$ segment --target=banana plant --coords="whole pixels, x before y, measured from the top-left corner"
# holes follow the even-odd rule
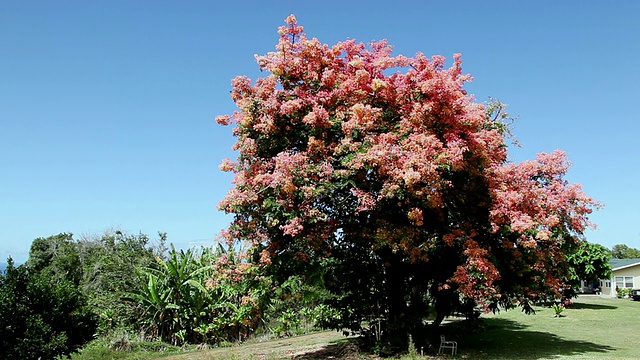
[[[203,278],[211,267],[202,263],[199,258],[195,257],[191,249],[187,251],[176,251],[172,244],[167,260],[156,257],[157,266],[153,267],[147,267],[139,269],[140,282],[136,291],[127,294],[126,298],[137,305],[142,320],[149,334],[174,344],[178,344],[197,336],[195,328],[199,327],[200,316],[209,302],[207,289],[203,285]]]

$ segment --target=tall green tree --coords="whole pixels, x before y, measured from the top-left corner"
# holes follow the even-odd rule
[[[562,292],[569,269],[565,264],[567,254],[589,224],[587,216],[597,204],[577,186],[564,180],[569,164],[564,152],[542,153],[533,160],[515,164],[507,161],[507,126],[466,93],[463,86],[471,77],[462,73],[460,54],[454,55],[453,64],[446,69],[444,56],[391,56],[392,49],[384,40],[367,46],[350,39],[331,46],[309,38],[292,14],[279,29],[280,38],[275,51],[255,58],[266,76],[254,82],[242,75],[233,79],[231,97],[239,108],[234,114],[217,116],[218,124],[235,124],[237,161],[224,160],[221,169],[235,173],[234,186],[219,207],[235,216],[226,234],[230,246],[237,242],[250,243],[263,262],[280,275],[305,275],[319,266],[331,266],[326,284],[334,289],[343,310],[337,327],[347,327],[357,332],[370,332],[403,338],[435,308],[437,325],[458,306],[487,310],[498,307],[527,306],[530,301]]]
[[[575,291],[580,287],[582,281],[592,284],[601,279],[607,279],[611,277],[611,267],[609,263],[611,256],[611,252],[605,247],[599,244],[582,241],[576,245],[575,251],[570,252],[567,257],[567,261],[570,267],[570,274],[567,283],[571,285],[564,295],[571,296],[576,295]]]
[[[128,304],[123,303],[122,298],[126,292],[131,291],[137,284],[136,272],[138,268],[153,266],[156,262],[154,257],[164,257],[166,233],[159,233],[159,238],[155,246],[146,234],[131,234],[118,230],[110,230],[99,236],[88,235],[76,240],[71,233],[63,233],[53,236],[37,238],[32,243],[27,264],[32,272],[58,280],[66,280],[78,287],[87,297],[89,303],[94,311],[103,318],[99,331],[101,335],[119,327],[135,327],[137,319],[133,308]]]
[[[137,286],[138,279],[136,273],[139,268],[155,265],[155,257],[163,254],[157,254],[147,234],[131,234],[117,230],[106,232],[100,236],[86,237],[78,241],[78,247],[83,269],[82,289],[89,295],[91,303],[99,313],[111,320],[103,325],[109,325],[103,331],[119,327],[135,326],[137,320],[134,309],[130,305],[123,302],[122,297]],[[161,248],[166,240],[166,234],[160,232],[158,242]]]
[[[83,275],[83,269],[81,262],[78,245],[73,238],[73,234],[69,233],[60,233],[60,234],[42,238],[35,238],[31,245],[27,265],[34,271],[47,274],[59,279],[66,279],[77,285],[81,282]]]
[[[640,249],[632,248],[624,244],[617,244],[612,247],[611,252],[613,258],[622,259],[636,258],[640,258]]]

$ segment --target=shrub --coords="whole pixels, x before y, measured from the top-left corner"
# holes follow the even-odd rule
[[[623,288],[617,290],[617,297],[620,298],[627,298],[631,293],[632,289],[630,288]]]
[[[0,359],[51,359],[77,351],[84,343],[90,340],[96,330],[96,319],[89,310],[86,297],[73,283],[64,279],[53,280],[43,274],[30,272],[27,266],[23,265],[14,268],[13,260],[9,257],[7,270],[0,277],[0,346]]]

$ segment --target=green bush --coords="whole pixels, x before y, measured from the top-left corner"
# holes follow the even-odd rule
[[[7,270],[0,277],[0,337],[0,359],[52,359],[58,356],[71,354],[92,338],[96,328],[96,319],[88,309],[86,296],[71,282],[64,279],[53,279],[37,272],[31,272],[25,264],[14,268],[13,260],[9,257]]]
[[[629,296],[631,294],[632,290],[631,288],[623,288],[617,290],[617,297],[620,298],[625,298]]]

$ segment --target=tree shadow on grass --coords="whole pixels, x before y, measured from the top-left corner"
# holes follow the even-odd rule
[[[586,356],[601,357],[608,352],[617,350],[610,346],[587,341],[571,340],[564,339],[554,334],[546,332],[525,330],[527,327],[517,322],[505,319],[485,319],[485,330],[478,333],[460,334],[458,338],[459,352],[462,358],[477,359],[547,359],[559,356]]]
[[[607,305],[598,304],[582,303],[581,303],[576,302],[569,306],[569,309],[579,309],[600,310],[613,310],[618,308],[617,306]]]
[[[318,349],[314,349],[311,351],[295,354],[293,354],[292,358],[298,360],[335,359],[360,359],[359,350],[358,339],[346,339],[338,342],[327,344]]]

